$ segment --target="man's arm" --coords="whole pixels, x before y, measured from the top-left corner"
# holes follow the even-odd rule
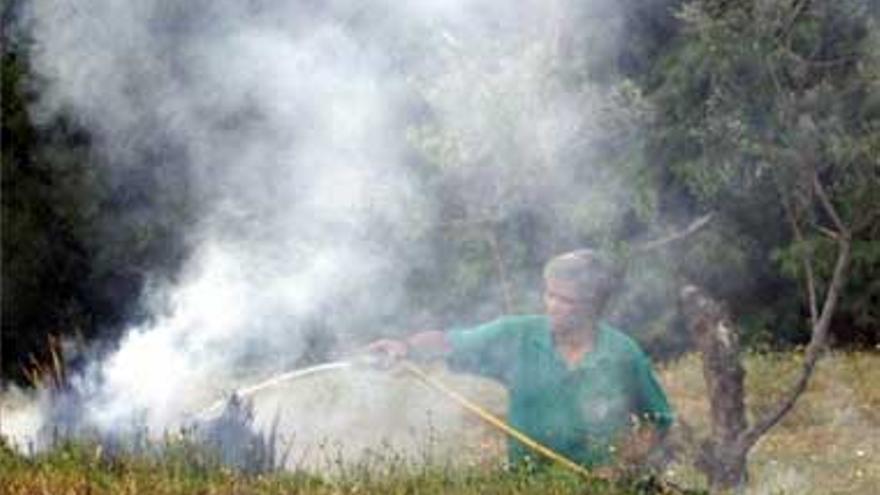
[[[442,356],[448,354],[451,350],[451,344],[445,332],[436,330],[429,330],[416,333],[404,339],[382,339],[369,344],[366,348],[367,352],[379,354],[392,362],[409,357],[418,356]]]
[[[515,355],[516,346],[523,331],[529,327],[523,325],[524,317],[503,317],[475,327],[451,330],[447,332],[434,330],[415,333],[406,339],[383,339],[368,345],[365,349],[385,357],[387,366],[405,357],[420,359],[433,358],[446,358],[448,363],[454,371],[483,375],[504,381]]]

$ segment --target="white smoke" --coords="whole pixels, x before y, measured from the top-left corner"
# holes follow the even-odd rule
[[[468,203],[469,215],[495,214],[517,204],[545,201],[551,214],[571,215],[569,206],[588,191],[570,189],[572,162],[589,169],[591,140],[610,124],[598,110],[602,95],[584,82],[575,92],[561,82],[556,72],[566,61],[565,33],[572,33],[571,17],[592,8],[594,33],[597,57],[609,52],[619,34],[614,2],[596,1],[575,10],[570,2],[507,2],[480,0],[417,2],[283,2],[228,0],[173,1],[169,0],[39,0],[32,3],[27,20],[34,38],[33,66],[50,83],[35,114],[49,118],[61,109],[73,113],[94,135],[104,161],[118,171],[144,165],[141,151],[161,148],[179,167],[166,167],[168,185],[186,184],[198,214],[187,235],[193,253],[176,285],[156,288],[152,319],[127,331],[116,352],[95,365],[77,385],[87,392],[87,423],[103,431],[118,431],[137,417],[155,432],[174,427],[226,385],[256,356],[266,368],[280,369],[303,350],[303,321],[321,312],[327,302],[350,301],[348,314],[322,315],[347,338],[357,331],[376,336],[384,329],[355,328],[370,315],[393,313],[402,286],[400,260],[420,259],[405,241],[410,232],[429,229],[435,216],[408,154],[415,147],[446,165]],[[621,191],[612,176],[597,176],[595,211],[578,213],[588,219],[617,215]]]

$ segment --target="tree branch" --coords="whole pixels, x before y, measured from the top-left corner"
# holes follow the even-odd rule
[[[803,0],[794,4],[792,14],[781,30],[777,39],[787,38],[791,31],[791,30],[799,16],[805,11],[807,6],[810,4],[810,0]]]
[[[813,185],[822,206],[831,219],[837,229],[837,233],[841,236],[848,239],[849,237],[849,229],[845,226],[827,195],[824,187],[819,180],[818,175],[814,173],[813,178]]]
[[[814,274],[809,256],[803,252],[801,259],[806,279],[806,286],[809,307],[811,328],[815,328],[818,322],[818,310]],[[792,207],[789,201],[783,199],[782,203],[788,220],[792,228],[795,239],[798,243],[804,243],[803,235]]]
[[[801,371],[792,390],[773,411],[766,415],[740,436],[739,443],[746,449],[750,448],[754,443],[787,414],[804,391],[819,359],[826,346],[830,324],[841,291],[846,281],[846,273],[851,253],[851,244],[848,230],[842,222],[817,177],[814,176],[814,187],[822,205],[839,230],[837,237],[839,249],[830,285],[826,294],[820,317],[812,329],[811,339],[807,347]]]
[[[801,371],[792,390],[779,404],[772,412],[766,415],[740,436],[739,443],[748,450],[762,436],[788,413],[805,389],[825,346],[832,314],[836,305],[840,291],[845,281],[845,272],[849,262],[850,248],[848,240],[843,240],[835,268],[830,288],[827,294],[820,319],[813,329],[811,341],[808,345]]]
[[[830,239],[837,241],[839,238],[839,234],[836,232],[828,228],[821,225],[813,225],[820,233],[824,235]]]
[[[695,233],[707,225],[714,215],[714,213],[709,213],[691,222],[689,226],[682,230],[674,232],[664,237],[659,238],[634,247],[632,253],[645,253],[662,247],[668,244],[685,238]]]

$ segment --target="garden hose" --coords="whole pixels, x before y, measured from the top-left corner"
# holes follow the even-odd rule
[[[596,478],[596,474],[534,440],[508,424],[504,421],[434,378],[410,361],[401,361],[399,366],[424,384],[451,399],[493,427],[514,438],[537,453],[581,475]],[[261,390],[283,382],[297,379],[324,372],[349,368],[358,365],[376,367],[376,360],[368,356],[358,356],[350,360],[335,361],[302,369],[285,372],[253,385],[238,389],[233,393],[240,398],[246,398]],[[220,410],[227,401],[223,399],[216,402],[199,412],[195,417],[202,418],[209,417]]]
[[[433,377],[412,362],[402,361],[397,365],[422,383],[449,398],[493,427],[515,439],[536,453],[588,479],[612,481],[609,476],[603,476],[584,467],[533,439],[510,425],[506,422]],[[350,360],[337,361],[283,373],[259,383],[238,390],[234,393],[239,397],[247,397],[261,390],[282,382],[292,380],[319,373],[339,370],[361,365],[376,367],[376,360],[369,357],[360,356]],[[685,493],[686,491],[671,483],[661,482],[661,493]],[[204,417],[221,408],[226,401],[222,399],[200,412],[197,416]]]
[[[307,376],[324,372],[348,368],[354,366],[355,363],[350,361],[336,361],[305,368],[289,371],[275,375],[268,379],[253,385],[235,390],[233,395],[239,398],[245,398],[259,391],[282,382],[293,380]],[[221,410],[229,400],[225,398],[215,402],[195,415],[197,419],[206,419],[210,417],[215,413]]]
[[[442,393],[495,428],[509,435],[537,453],[585,477],[595,479],[602,477],[536,441],[478,405],[429,375],[423,370],[411,362],[402,362],[400,366],[426,385]]]

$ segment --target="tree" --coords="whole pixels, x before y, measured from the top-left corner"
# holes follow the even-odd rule
[[[172,276],[183,258],[185,247],[183,233],[190,211],[184,183],[177,189],[163,188],[155,178],[163,167],[173,166],[160,158],[146,157],[130,170],[137,178],[121,177],[92,146],[92,136],[70,114],[61,114],[36,122],[32,113],[44,84],[30,69],[28,38],[13,35],[9,12],[4,12],[2,71],[2,318],[2,377],[23,380],[23,369],[49,360],[49,336],[83,337],[86,341],[111,341],[131,318],[137,317],[141,293],[149,277]]]
[[[876,273],[880,251],[875,240],[880,214],[876,200],[880,187],[880,61],[878,57],[878,6],[856,1],[825,2],[739,1],[692,1],[679,11],[685,34],[663,64],[663,72],[650,95],[660,114],[651,145],[662,152],[665,164],[701,203],[720,212],[729,224],[775,251],[776,268],[801,284],[810,334],[801,372],[789,392],[748,426],[742,399],[712,405],[725,410],[715,418],[726,425],[716,427],[708,462],[702,465],[713,488],[725,488],[745,482],[747,454],[757,441],[786,415],[803,392],[827,344],[834,314],[852,293],[847,291],[848,282],[876,295],[878,289],[849,269],[854,259]],[[712,326],[718,339],[731,328],[730,318],[711,304],[695,304],[697,290],[687,290],[692,328]],[[731,356],[704,351],[704,360],[719,359],[706,375],[712,381],[726,375],[728,392],[742,386],[742,369],[730,363]],[[874,310],[849,307],[863,315]],[[748,226],[757,214],[765,220]],[[727,349],[735,356],[737,345]]]
[[[417,98],[425,104],[424,117],[409,128],[409,141],[421,160],[427,190],[436,202],[438,217],[432,245],[439,246],[433,283],[447,293],[454,286],[453,300],[470,301],[492,299],[499,301],[493,311],[525,311],[537,309],[535,294],[516,288],[539,287],[540,267],[552,254],[590,244],[614,250],[636,225],[641,227],[655,219],[654,180],[641,155],[641,123],[652,116],[636,85],[598,67],[614,53],[600,53],[578,37],[591,32],[594,40],[608,44],[614,37],[602,30],[607,19],[588,18],[571,2],[559,1],[532,6],[540,10],[539,21],[525,30],[452,31],[430,41],[433,56],[415,69],[412,81]],[[451,274],[454,278],[447,283],[436,283]],[[498,290],[486,290],[487,279]]]

